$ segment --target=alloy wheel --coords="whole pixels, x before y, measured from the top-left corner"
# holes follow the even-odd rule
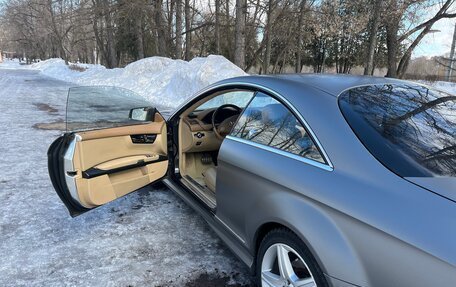
[[[271,245],[264,254],[261,266],[261,283],[263,287],[317,287],[316,281],[307,265],[301,256],[291,247],[285,244],[277,243],[278,244]]]

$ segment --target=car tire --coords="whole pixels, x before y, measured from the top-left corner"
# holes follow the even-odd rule
[[[258,286],[293,286],[292,282],[296,283],[299,279],[301,284],[303,281],[308,280],[310,284],[307,286],[312,286],[325,287],[329,286],[321,269],[305,244],[294,233],[289,230],[284,228],[280,228],[271,231],[265,235],[260,244],[256,258],[255,278]],[[277,258],[273,259],[274,255]],[[314,284],[311,284],[313,280]]]

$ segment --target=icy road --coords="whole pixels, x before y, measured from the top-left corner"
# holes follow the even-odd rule
[[[0,286],[227,286],[241,286],[249,283],[250,278],[246,267],[231,254],[200,217],[171,192],[162,186],[146,188],[76,218],[71,218],[55,193],[48,177],[46,151],[51,142],[61,133],[58,129],[64,119],[66,94],[70,84],[42,76],[36,71],[20,69],[4,69],[0,67],[0,266]]]

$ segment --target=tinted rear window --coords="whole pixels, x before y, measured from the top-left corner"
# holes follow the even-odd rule
[[[358,87],[344,92],[339,99],[340,107],[346,119],[358,137],[372,154],[389,169],[403,177],[456,176],[456,96],[415,84],[401,84],[395,85],[387,84]]]

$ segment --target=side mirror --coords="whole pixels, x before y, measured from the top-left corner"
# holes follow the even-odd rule
[[[143,121],[141,122],[149,121],[153,121],[155,115],[156,109],[151,107],[137,107],[139,108],[134,108],[130,110],[129,115],[129,119],[135,121]]]

